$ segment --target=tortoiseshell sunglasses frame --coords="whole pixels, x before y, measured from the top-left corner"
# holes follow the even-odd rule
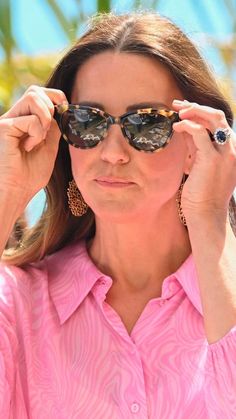
[[[57,122],[63,137],[69,144],[77,148],[81,148],[77,144],[73,143],[63,131],[61,122],[61,118],[64,113],[69,110],[78,109],[90,110],[95,113],[103,117],[106,121],[108,130],[110,125],[115,124],[121,125],[120,126],[123,134],[126,140],[127,139],[130,146],[134,148],[138,151],[151,152],[160,152],[169,142],[173,134],[173,129],[165,143],[161,147],[154,150],[142,150],[135,147],[130,141],[132,141],[126,134],[124,126],[122,122],[127,116],[134,114],[147,114],[156,113],[170,119],[172,123],[180,121],[178,113],[172,110],[152,108],[147,108],[139,109],[127,112],[118,117],[115,117],[104,111],[100,109],[84,105],[74,104],[60,104],[54,106],[54,118]],[[102,137],[98,144],[102,141],[106,137]],[[93,148],[95,147],[87,147],[87,149]]]

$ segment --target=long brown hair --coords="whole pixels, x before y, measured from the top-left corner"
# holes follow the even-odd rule
[[[96,54],[109,50],[113,51],[139,54],[154,58],[168,68],[174,77],[179,88],[187,100],[210,106],[224,111],[229,124],[233,125],[233,115],[229,104],[225,99],[219,89],[213,76],[194,45],[182,31],[168,19],[154,12],[133,12],[128,14],[116,15],[112,13],[93,16],[88,22],[88,27],[85,33],[72,47],[61,60],[47,82],[46,87],[61,89],[70,101],[75,76],[78,69],[87,59]],[[60,249],[67,244],[80,239],[90,239],[95,233],[95,226],[94,215],[91,209],[83,217],[74,217],[69,210],[67,200],[67,192],[68,183],[72,178],[71,166],[67,142],[60,140],[59,149],[51,179],[45,189],[46,195],[46,204],[40,219],[32,228],[26,230],[19,246],[14,249],[7,249],[1,258],[5,262],[19,266],[42,259],[45,255],[50,254]],[[230,201],[230,216],[231,224],[234,230],[236,218],[235,202],[233,196]]]

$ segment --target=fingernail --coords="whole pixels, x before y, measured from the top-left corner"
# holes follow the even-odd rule
[[[185,105],[191,103],[189,101],[185,99],[183,100],[178,100],[176,99],[172,101],[174,102],[172,103]]]
[[[69,103],[68,102],[67,100],[63,100],[60,104],[62,106],[63,106],[67,107]]]
[[[175,99],[174,98],[173,103],[180,104],[181,104],[185,101],[182,100],[179,100]]]
[[[33,145],[27,145],[26,147],[25,145],[25,149],[28,153],[29,152],[33,149]]]

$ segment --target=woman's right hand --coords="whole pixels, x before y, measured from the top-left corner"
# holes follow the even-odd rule
[[[60,90],[35,86],[31,86],[15,104],[12,108],[0,117],[0,192],[7,193],[13,193],[21,199],[22,211],[33,196],[41,189],[46,186],[51,176],[57,154],[60,136],[61,136],[57,123],[53,118],[54,110],[54,104],[59,104],[67,101],[65,94]]]

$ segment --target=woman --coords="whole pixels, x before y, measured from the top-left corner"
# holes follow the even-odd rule
[[[44,212],[37,225],[26,232],[18,247],[3,251],[1,269],[1,333],[0,416],[6,418],[142,418],[181,419],[236,418],[236,240],[233,230],[233,192],[236,182],[236,136],[232,129],[233,116],[229,105],[223,97],[195,47],[173,23],[155,13],[133,13],[128,15],[104,15],[93,19],[87,31],[59,63],[45,88],[33,85],[0,120],[1,144],[1,212],[2,221],[1,248],[3,249],[15,222],[30,200],[42,187],[46,188],[47,201]]]

